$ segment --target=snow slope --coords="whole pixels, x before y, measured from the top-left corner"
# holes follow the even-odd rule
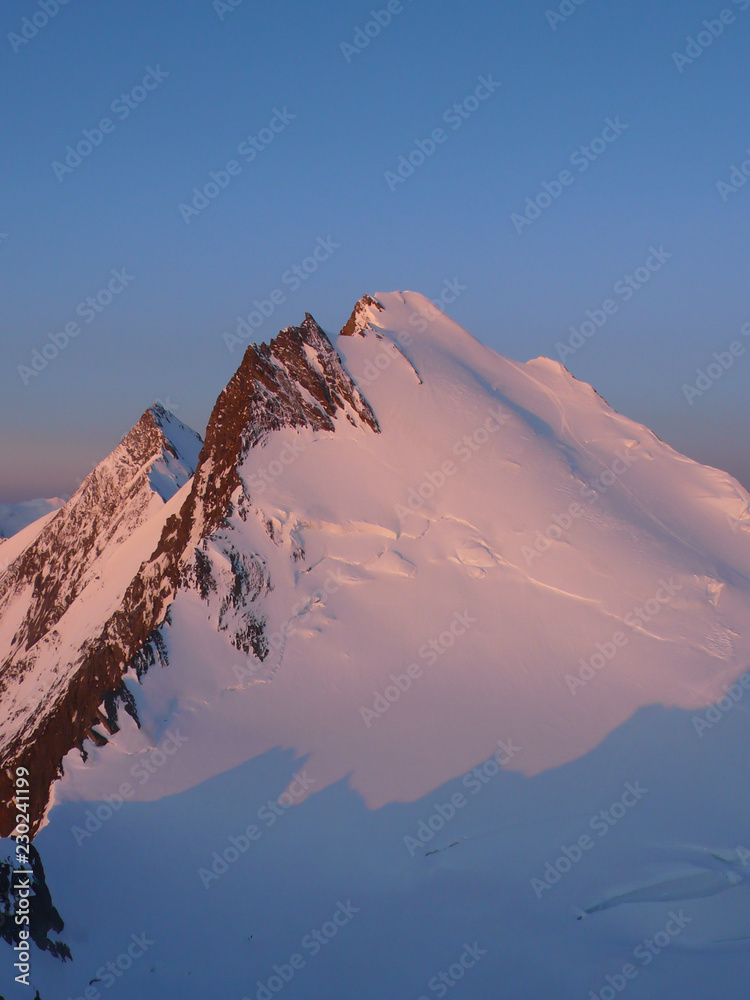
[[[744,676],[749,661],[750,535],[743,527],[750,497],[732,477],[684,458],[547,358],[522,364],[499,357],[417,295],[406,291],[363,299],[335,346],[375,415],[377,426],[341,406],[327,426],[303,421],[248,431],[225,523],[204,540],[191,533],[181,585],[156,643],[125,677],[139,720],[123,714],[106,744],[68,753],[46,826],[37,839],[75,961],[65,965],[35,953],[34,972],[42,997],[77,996],[137,933],[152,935],[146,958],[101,990],[103,996],[268,996],[276,968],[304,956],[283,992],[290,997],[472,996],[605,997],[623,981],[629,997],[745,997],[750,933],[746,795],[748,736]],[[217,466],[221,443],[208,438],[200,472],[172,502],[179,522]],[[105,612],[94,588],[75,612],[92,626]],[[105,869],[111,906],[102,922],[91,915]],[[128,565],[107,578],[125,579],[135,565],[124,544],[113,557]],[[303,343],[298,349],[317,371],[322,355]],[[351,917],[331,924],[340,902]],[[211,421],[222,423],[222,396]]]
[[[248,454],[241,468],[250,512],[237,510],[205,550],[218,588],[204,602],[195,590],[184,590],[172,606],[173,627],[166,632],[175,665],[161,676],[143,712],[172,718],[191,735],[190,763],[173,776],[173,792],[279,745],[307,755],[321,785],[347,776],[370,807],[417,798],[491,755],[498,739],[511,737],[525,749],[508,766],[529,775],[566,763],[592,749],[640,708],[655,704],[696,710],[719,698],[750,661],[746,625],[749,605],[750,535],[733,533],[727,519],[747,506],[747,494],[729,477],[681,457],[645,429],[614,413],[593,390],[547,359],[521,365],[498,357],[445,317],[420,330],[409,321],[424,303],[385,295],[386,313],[371,309],[372,331],[339,340],[338,347],[374,409],[383,433],[372,435],[340,418],[335,433],[281,430]],[[225,592],[231,585],[228,550],[255,556],[262,579],[252,609],[264,619],[270,650],[263,662],[242,657],[216,626]],[[378,719],[362,714],[412,661],[425,669],[408,693]],[[617,651],[609,666],[580,688],[565,680],[598,654],[597,644]],[[108,769],[84,768],[86,794],[110,777]],[[391,362],[384,374],[367,385],[366,369],[384,354]],[[244,662],[252,672],[251,683],[237,683],[232,666]],[[397,336],[412,338],[402,354],[393,344]],[[219,742],[206,735],[214,727],[228,736]]]

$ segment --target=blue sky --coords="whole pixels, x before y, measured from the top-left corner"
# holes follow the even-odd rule
[[[447,311],[486,343],[514,359],[559,355],[559,346],[609,299],[618,307],[564,362],[620,410],[644,422],[680,450],[750,481],[750,458],[744,438],[750,345],[740,331],[750,319],[748,225],[750,186],[717,189],[750,154],[747,76],[750,0],[685,0],[679,5],[597,0],[466,5],[440,0],[325,3],[183,0],[97,4],[89,0],[13,0],[0,13],[2,133],[0,428],[0,501],[68,493],[157,397],[199,431],[242,355],[222,338],[253,305],[280,288],[285,297],[255,334],[264,340],[310,311],[327,330],[336,333],[363,292],[409,288],[437,297],[448,280],[466,287]],[[683,388],[738,339],[748,349],[689,403]],[[29,375],[31,359],[69,324],[78,331],[38,374]],[[397,169],[439,127],[445,136],[404,181],[392,180]],[[319,247],[316,272],[294,282],[293,271]],[[191,202],[217,176],[216,197]],[[82,142],[80,161],[65,154]],[[100,296],[93,314],[85,299]]]

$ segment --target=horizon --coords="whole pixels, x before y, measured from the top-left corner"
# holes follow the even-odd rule
[[[624,10],[594,4],[534,3],[510,10],[478,2],[469,17],[446,1],[400,2],[360,8],[333,0],[324,19],[298,1],[263,10],[248,3],[168,0],[157,8],[136,0],[126,9],[66,3],[47,19],[32,3],[2,11],[6,51],[0,78],[10,94],[3,141],[9,194],[0,224],[0,273],[3,277],[5,362],[0,375],[0,417],[5,428],[0,500],[9,502],[64,493],[112,449],[153,399],[171,400],[177,416],[199,431],[239,361],[224,340],[260,301],[274,306],[251,336],[263,342],[310,311],[326,330],[338,330],[366,288],[413,288],[434,299],[450,281],[465,287],[447,312],[484,343],[513,360],[552,356],[626,414],[690,457],[728,472],[750,487],[750,457],[727,431],[744,419],[747,305],[742,277],[748,257],[744,214],[750,135],[741,117],[749,0],[732,0],[722,18],[703,0],[665,11],[639,0]],[[48,366],[29,375],[31,363],[46,348]]]
[[[82,473],[74,474],[73,479],[65,479],[61,481],[68,485],[69,489],[55,493],[40,493],[32,495],[22,495],[17,491],[11,491],[4,495],[0,493],[0,502],[12,505],[42,499],[60,499],[67,501],[86,477],[100,462],[104,461],[130,430],[136,425],[143,415],[155,406],[161,406],[184,424],[190,429],[196,432],[203,438],[212,411],[216,401],[210,406],[205,414],[205,418],[199,426],[190,422],[181,412],[184,408],[182,404],[167,398],[157,398],[133,415],[132,422],[119,433],[115,430],[116,439],[112,440],[110,446],[97,458],[90,460],[88,468]],[[427,311],[431,308],[436,316],[442,313],[450,318],[449,306],[461,292],[464,288],[457,280],[453,282],[445,280],[443,293],[438,297],[433,299],[423,296],[426,300],[426,321],[428,325],[432,316],[427,315]],[[236,371],[240,364],[245,353],[256,341],[250,341],[243,343],[237,332],[228,331],[223,336],[226,345],[231,354],[236,354]],[[672,442],[663,437],[655,428],[636,420],[636,421],[655,433],[663,440],[677,451],[700,463],[729,473],[745,488],[750,488],[750,471],[747,483],[743,482],[739,475],[733,473],[731,469],[722,467],[709,461],[702,461],[693,454],[683,451]],[[252,309],[247,317],[237,317],[243,320],[245,329],[251,329],[251,324],[247,322],[248,317],[253,323],[260,322],[261,326],[265,314],[261,310],[272,306],[271,299],[259,301],[254,299],[254,304],[257,308]],[[598,388],[577,375],[565,364],[565,360],[554,357],[550,354],[538,354],[536,358],[547,358],[560,364],[570,373],[572,377],[589,385],[611,405],[604,395]],[[734,361],[729,365],[726,359],[732,356],[727,352],[723,365],[716,358],[716,364],[718,379],[733,366]],[[345,320],[336,330],[324,330],[335,347]],[[606,314],[602,311],[599,315],[592,313],[589,325],[593,328]],[[706,381],[697,383],[706,387],[704,391],[711,387],[713,381],[707,372],[698,372],[704,375]],[[287,327],[283,327],[275,333],[256,343],[268,344]],[[569,343],[562,341],[563,347],[574,354],[576,348]],[[629,413],[613,406],[614,411],[635,420]],[[377,299],[378,295],[389,294],[382,292],[365,292],[364,296],[373,296]],[[572,343],[585,343],[584,335],[580,334],[578,342],[574,338]],[[692,388],[695,398],[699,398],[703,391]],[[395,294],[401,294],[415,291],[408,289],[399,289]],[[224,389],[223,385],[217,389],[216,400]],[[536,359],[528,358],[523,361],[513,358],[523,364]],[[367,385],[361,387],[366,397]],[[750,334],[750,324],[746,324],[749,336]],[[300,323],[293,323],[288,326],[298,326]],[[305,309],[305,315],[312,315]],[[467,330],[469,334],[474,336],[471,330]],[[563,358],[566,351],[562,351]],[[415,294],[422,295],[421,291]]]

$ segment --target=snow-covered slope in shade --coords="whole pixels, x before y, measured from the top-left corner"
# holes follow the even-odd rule
[[[497,356],[415,293],[363,298],[336,344],[354,387],[311,317],[266,347],[252,347],[214,409],[197,473],[178,498],[152,558],[137,574],[146,596],[169,576],[169,615],[124,677],[133,717],[121,712],[118,730],[67,755],[38,844],[75,961],[63,965],[35,952],[35,979],[42,996],[78,996],[138,933],[148,935],[147,957],[112,984],[112,996],[201,998],[208,994],[265,998],[277,992],[278,968],[293,970],[282,994],[290,1000],[437,996],[606,997],[622,980],[633,1000],[663,998],[744,1000],[750,916],[746,783],[750,733],[740,678],[750,661],[750,532],[744,530],[750,497],[733,478],[682,457],[547,358],[521,364]],[[109,906],[104,921],[91,915],[106,868]],[[102,621],[93,590],[79,612]]]
[[[0,504],[0,540],[10,538],[28,526],[63,506],[66,500],[59,498],[29,500],[14,504]]]

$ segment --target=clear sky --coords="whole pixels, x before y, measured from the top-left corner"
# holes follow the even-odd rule
[[[750,317],[749,186],[716,187],[750,156],[750,97],[747,82],[750,0],[684,0],[678,3],[518,0],[352,2],[153,0],[101,3],[85,0],[13,0],[0,11],[0,100],[2,108],[0,451],[0,501],[70,493],[157,397],[199,431],[242,354],[223,339],[254,306],[281,290],[254,339],[266,339],[310,311],[327,330],[336,333],[363,292],[409,288],[435,298],[450,281],[464,287],[447,311],[481,339],[512,359],[555,356],[591,312],[602,326],[564,359],[573,374],[590,382],[617,409],[644,422],[680,450],[750,481],[750,458],[745,438],[750,342],[740,331]],[[739,339],[744,349],[706,390],[687,399],[683,387]],[[314,274],[293,272],[317,247],[320,260]]]

